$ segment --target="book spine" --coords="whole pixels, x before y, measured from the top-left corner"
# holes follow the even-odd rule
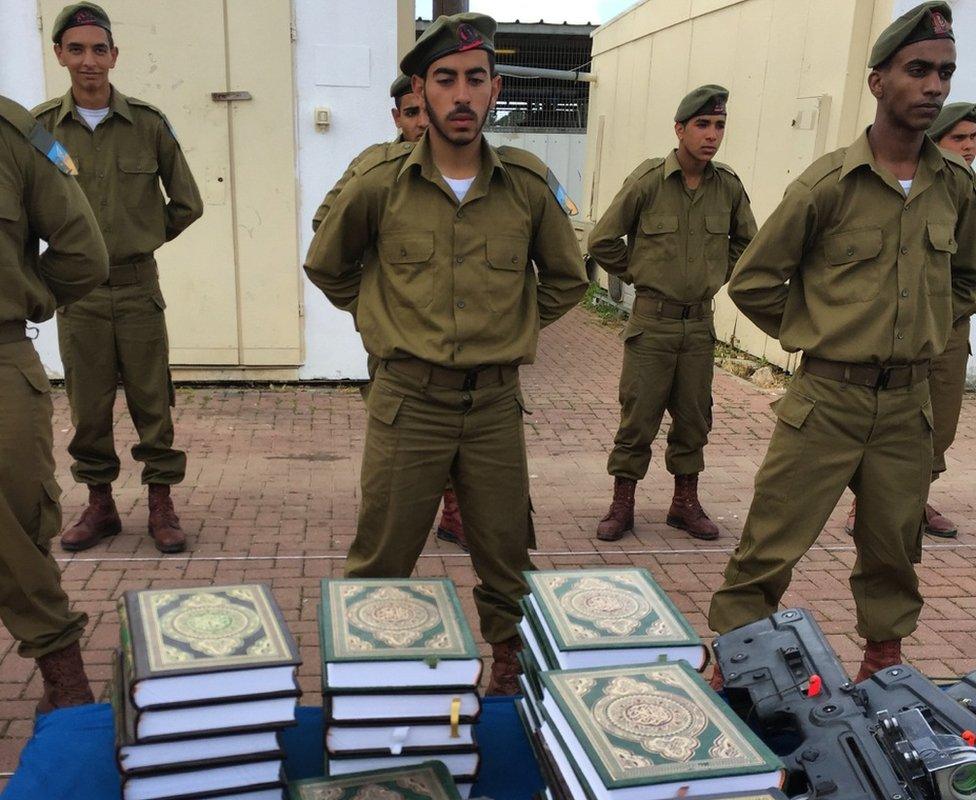
[[[136,683],[148,677],[148,663],[146,659],[146,642],[141,615],[138,608],[138,594],[133,591],[126,591],[118,602],[118,611],[120,627],[120,643],[123,659],[123,668],[130,697],[132,697]]]

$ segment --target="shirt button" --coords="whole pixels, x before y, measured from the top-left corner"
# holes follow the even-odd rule
[[[108,204],[107,200],[104,199],[100,201],[100,205],[105,208]]]
[[[902,253],[900,254],[907,255],[909,251],[910,250],[906,247],[902,247],[900,252]]]
[[[519,259],[517,256],[513,256],[510,261],[514,264],[518,264],[519,263]]]
[[[463,393],[462,396],[462,401],[466,403],[468,403],[472,402],[472,397],[470,393]]]
[[[856,253],[856,248],[852,246],[849,246],[846,251],[846,252],[848,256],[852,256]]]
[[[465,306],[465,302],[462,300],[458,300],[456,304],[459,309],[463,309]]]
[[[456,213],[456,217],[458,218],[462,218],[464,216],[463,212],[464,211],[459,209]]]
[[[459,344],[458,344],[456,348],[457,352],[461,352],[463,349],[463,345]]]
[[[896,332],[896,337],[898,340],[902,340],[904,337],[903,333],[899,331],[900,332]]]
[[[407,252],[405,248],[401,248],[400,253],[401,256],[406,256],[407,254]]]
[[[457,261],[455,262],[459,264],[463,263],[463,259],[464,260],[462,256],[457,256],[455,260]]]
[[[688,261],[690,262],[694,261],[694,257],[693,255],[689,255],[688,257]]]
[[[951,237],[948,241],[949,245],[953,245],[954,243],[953,239]]]
[[[662,229],[663,225],[662,223],[659,223],[656,225],[657,229]]]
[[[901,292],[901,296],[904,298],[909,296],[909,290],[904,288]]]

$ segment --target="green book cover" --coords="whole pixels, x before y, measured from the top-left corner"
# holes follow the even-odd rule
[[[297,781],[290,784],[289,789],[291,800],[461,800],[452,777],[441,762],[429,761],[416,766],[379,770],[350,775]]]
[[[386,660],[477,659],[479,654],[452,581],[445,579],[324,579],[322,585],[320,616],[321,648],[324,663]]]
[[[695,800],[790,800],[787,796],[778,790],[772,789],[768,791],[738,793],[714,795],[709,795],[698,798]]]
[[[559,668],[559,663],[556,654],[552,649],[549,640],[542,631],[542,622],[537,618],[535,609],[524,596],[518,603],[525,622],[534,636],[536,642],[546,663],[539,665],[540,670]]]
[[[700,779],[782,771],[782,763],[707,686],[701,677],[684,662],[622,667],[552,671],[540,675],[548,696],[552,698],[607,789]],[[559,726],[548,706],[549,699],[542,706],[558,735]]]
[[[142,679],[198,673],[300,664],[298,646],[287,628],[283,616],[268,587],[262,583],[227,586],[127,591],[119,601],[122,649],[127,677],[131,685]]]
[[[681,646],[701,646],[701,640],[692,627],[657,584],[647,570],[636,568],[528,571],[524,573],[534,599],[545,618],[545,623],[562,651],[617,648]]]

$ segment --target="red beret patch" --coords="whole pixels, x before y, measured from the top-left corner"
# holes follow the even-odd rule
[[[951,23],[947,20],[943,14],[937,11],[931,11],[931,18],[933,33],[937,36],[949,36],[951,32]]]
[[[474,27],[466,23],[463,23],[458,26],[457,31],[459,42],[458,52],[462,52],[480,47],[484,44],[482,37]]]

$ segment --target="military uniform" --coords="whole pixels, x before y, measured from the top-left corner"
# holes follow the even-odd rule
[[[757,229],[745,190],[736,174],[723,163],[708,164],[699,189],[687,190],[675,153],[645,161],[633,172],[589,236],[589,252],[605,270],[634,285],[637,293],[632,315],[624,332],[625,352],[620,382],[621,422],[608,463],[609,474],[641,481],[649,467],[651,445],[666,409],[673,417],[666,456],[667,470],[676,475],[698,473],[704,468],[703,450],[711,424],[711,391],[715,334],[712,313],[712,298],[728,279],[733,266]]]
[[[519,615],[517,601],[526,590],[520,571],[530,568],[527,550],[532,542],[518,365],[534,361],[539,328],[554,321],[580,300],[586,286],[581,256],[569,221],[546,184],[547,167],[525,151],[482,145],[482,168],[460,205],[434,165],[426,138],[418,144],[392,144],[362,160],[313,240],[305,266],[308,276],[335,305],[354,314],[367,351],[382,361],[367,402],[369,416],[362,472],[362,500],[356,538],[348,557],[347,574],[357,576],[409,575],[422,548],[447,478],[451,477],[460,501],[473,563],[483,583],[474,591],[486,641],[499,642],[514,636]]]
[[[56,661],[61,667],[70,656],[90,699],[77,645],[87,621],[86,614],[72,610],[61,586],[59,568],[50,553],[50,540],[60,529],[60,489],[54,477],[51,388],[43,366],[25,332],[25,321],[40,322],[53,316],[56,306],[77,301],[105,280],[108,274],[108,257],[91,210],[75,180],[61,172],[51,160],[59,162],[65,173],[72,171],[71,160],[54,139],[37,126],[27,110],[5,98],[0,98],[0,266],[0,420],[0,561],[0,619],[18,643],[19,655],[40,660],[48,694],[49,665]],[[38,237],[47,241],[48,249],[38,256]]]
[[[715,336],[712,301],[757,229],[744,186],[730,167],[709,161],[697,189],[688,189],[675,151],[665,158],[646,159],[628,178],[589,236],[589,252],[606,271],[635,286],[636,298],[624,335],[625,343],[619,390],[621,421],[608,462],[608,472],[615,477],[615,497],[645,477],[651,459],[651,448],[666,409],[672,417],[665,459],[668,471],[677,476],[695,476],[704,469],[703,451],[711,426],[711,393]],[[683,101],[676,118],[684,124],[691,116],[717,111],[724,115],[727,90],[711,85],[699,89]],[[600,539],[614,540],[633,527],[632,492],[628,497],[625,523],[616,524],[614,505],[597,532]],[[693,524],[686,527],[700,538],[715,538],[715,526]],[[669,522],[681,528],[675,515],[669,514]]]
[[[866,133],[852,145],[822,157],[795,182],[739,262],[729,286],[730,297],[749,318],[790,352],[804,351],[803,361],[785,396],[773,404],[778,422],[756,481],[755,495],[741,540],[725,572],[725,582],[712,599],[708,622],[720,634],[772,613],[789,582],[793,566],[815,541],[844,488],[849,485],[859,498],[854,536],[858,554],[851,580],[858,618],[857,632],[873,642],[899,639],[913,631],[922,603],[914,567],[921,555],[921,521],[931,473],[933,420],[927,379],[929,360],[943,351],[954,320],[971,312],[976,294],[976,197],[969,168],[926,138],[909,195],[876,163]]]
[[[174,433],[170,408],[175,400],[168,363],[168,341],[154,252],[200,217],[204,207],[185,157],[165,117],[148,103],[127,97],[113,88],[109,114],[93,132],[78,113],[71,92],[37,107],[33,113],[44,126],[63,141],[78,163],[79,182],[94,210],[107,245],[112,265],[108,281],[85,299],[65,306],[58,313],[59,340],[75,432],[68,449],[74,460],[72,471],[76,481],[90,485],[110,484],[118,477],[120,465],[113,438],[113,405],[119,377],[139,439],[131,454],[144,464],[142,483],[171,485],[181,482],[185,473],[185,453],[173,448]],[[159,183],[166,189],[167,203]]]

